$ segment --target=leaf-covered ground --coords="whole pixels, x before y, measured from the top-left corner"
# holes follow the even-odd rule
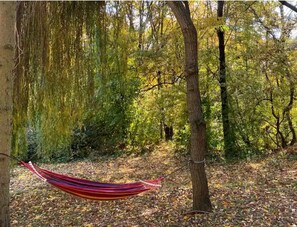
[[[285,153],[280,153],[261,160],[253,160],[249,162],[244,161],[234,164],[217,163],[207,164],[207,168],[213,212],[208,214],[189,214],[191,207],[191,187],[188,169],[184,168],[171,176],[169,180],[164,182],[162,188],[157,190],[124,200],[112,201],[93,201],[81,199],[62,192],[40,180],[22,167],[17,167],[12,170],[11,189],[11,203],[10,208],[12,226],[293,226],[297,225],[297,162]],[[94,162],[87,161],[63,164],[42,165],[42,167],[65,174],[106,182],[124,182],[135,181],[139,179],[151,179],[168,174],[185,164],[187,159],[176,156],[169,147],[162,145],[151,153],[140,156],[133,155],[125,157],[101,160]]]

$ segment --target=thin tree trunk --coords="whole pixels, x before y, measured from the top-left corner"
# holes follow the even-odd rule
[[[163,101],[162,93],[160,92],[162,87],[163,87],[162,82],[161,70],[160,72],[158,69],[157,75],[158,89],[158,93],[161,95],[160,100],[161,98],[160,115],[161,115],[160,118],[159,126],[160,132],[160,140],[163,140],[164,136],[163,137],[164,133],[163,133],[164,131],[165,117]]]
[[[286,117],[290,131],[291,131],[292,137],[291,142],[288,144],[293,146],[296,141],[296,132],[293,123],[291,119],[290,113],[292,109],[294,104],[295,90],[295,85],[292,78],[295,78],[292,74],[289,69],[290,68],[289,63],[290,61],[286,53],[285,46],[286,40],[290,38],[285,28],[286,26],[284,12],[284,7],[282,6],[285,5],[289,7],[287,2],[285,1],[280,1],[283,5],[281,5],[280,4],[281,24],[281,34],[280,39],[281,49],[280,53],[282,53],[280,57],[281,57],[283,66],[285,68],[286,72],[286,79],[288,80],[289,84],[290,92],[290,96],[288,105],[283,109],[283,117]],[[296,9],[295,12],[297,12]]]
[[[219,42],[219,73],[220,77],[219,79],[221,94],[221,103],[222,107],[221,111],[222,115],[223,130],[224,138],[224,145],[225,155],[227,158],[231,158],[235,156],[235,150],[236,152],[234,137],[230,126],[229,115],[228,95],[227,92],[226,71],[225,47],[224,31],[222,28],[218,28],[217,31],[218,38]],[[223,16],[224,5],[224,1],[218,1],[218,5],[217,16],[218,18],[222,18]]]
[[[15,13],[16,9],[15,6],[16,2],[0,2],[0,24],[1,28],[0,37],[0,107],[0,152],[9,155],[11,150],[12,119],[12,104],[13,82],[12,72],[14,64],[14,50],[15,38],[14,34],[15,22]],[[9,221],[9,183],[10,179],[9,174],[9,158],[0,155],[0,226],[5,227],[10,226]]]
[[[292,138],[290,142],[290,144],[291,146],[295,144],[297,139],[296,137],[296,133],[294,128],[292,120],[289,111],[286,115],[286,116],[290,130],[292,134]]]
[[[290,78],[292,76],[288,73],[287,77],[289,81],[290,85],[290,100],[288,104],[284,109],[283,111],[283,115],[286,116],[286,120],[287,118],[289,128],[292,134],[292,138],[290,144],[290,145],[294,145],[296,142],[296,132],[292,121],[291,118],[290,114],[291,110],[293,107],[295,92],[295,87],[293,83]]]
[[[138,41],[138,48],[139,50],[143,50],[143,36],[144,30],[143,15],[145,3],[146,2],[142,1],[139,3],[141,4],[139,10],[139,24]]]
[[[198,80],[198,53],[197,32],[190,15],[189,5],[187,1],[182,2],[179,1],[175,2],[168,2],[168,4],[172,10],[182,30],[185,48],[185,73],[187,85],[187,101],[191,131],[191,167],[190,165],[193,191],[193,210],[196,212],[207,212],[211,211],[211,202],[210,202],[208,186],[204,163],[207,146],[206,145],[206,128],[202,113],[199,87]]]

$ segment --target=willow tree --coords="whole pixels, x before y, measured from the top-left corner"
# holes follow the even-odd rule
[[[36,150],[39,157],[45,159],[70,156],[69,151],[69,145],[72,139],[73,129],[78,128],[82,123],[87,111],[94,105],[95,87],[95,76],[104,75],[98,65],[105,61],[104,54],[99,47],[104,46],[104,37],[102,36],[103,30],[102,9],[105,3],[99,2],[20,2],[21,8],[18,13],[17,24],[20,47],[20,58],[16,68],[18,76],[15,81],[14,94],[14,135],[13,144],[15,154],[26,158],[26,145],[27,131],[34,132],[37,137],[36,142]]]
[[[206,127],[203,116],[201,105],[198,75],[198,53],[197,32],[195,27],[191,18],[189,6],[187,1],[182,2],[178,1],[179,2],[168,2],[168,3],[174,14],[181,28],[184,40],[185,50],[185,67],[184,65],[187,88],[187,102],[191,132],[191,141],[190,139],[191,147],[191,172],[193,192],[193,210],[199,212],[207,212],[211,211],[211,204],[210,200],[206,174],[205,171],[205,155],[207,147],[206,134]]]
[[[9,155],[11,150],[11,142],[12,120],[12,91],[13,81],[12,72],[14,64],[14,47],[15,39],[14,35],[15,21],[15,2],[0,2],[0,31],[1,29],[0,38],[0,105],[0,146],[1,150],[0,152]],[[9,174],[9,159],[4,156],[0,156],[0,226],[3,227],[9,226],[9,183],[10,179]]]

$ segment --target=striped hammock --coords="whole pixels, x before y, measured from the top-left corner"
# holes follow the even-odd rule
[[[104,183],[92,181],[89,180],[71,177],[53,172],[41,168],[34,164],[30,162],[28,163],[21,161],[20,164],[28,169],[36,175],[42,180],[60,189],[61,190],[79,197],[88,199],[97,200],[114,200],[121,199],[136,195],[143,192],[155,189],[161,187],[161,182],[164,178],[159,178],[155,180],[148,180],[131,183],[118,184],[114,183]]]

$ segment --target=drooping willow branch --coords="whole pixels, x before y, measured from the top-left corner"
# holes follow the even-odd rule
[[[103,41],[97,43],[97,40],[102,40],[102,24],[97,22],[103,21],[104,13],[101,9],[105,4],[102,2],[19,2],[17,10],[17,40],[18,46],[16,54],[15,84],[14,89],[14,114],[13,145],[16,156],[25,150],[27,133],[28,128],[34,128],[34,131],[39,133],[38,146],[45,156],[49,147],[60,148],[65,140],[69,140],[72,128],[82,119],[84,110],[91,101],[94,94],[94,78],[99,71],[98,62],[95,57],[100,48],[105,45]]]

